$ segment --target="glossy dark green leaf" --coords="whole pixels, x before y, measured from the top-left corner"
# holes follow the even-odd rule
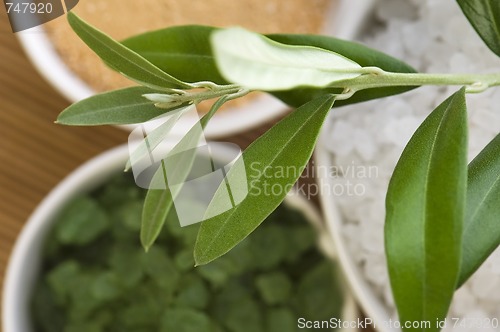
[[[463,223],[464,219],[467,176],[467,120],[464,87],[436,108],[417,130],[406,147],[396,167],[389,185],[386,201],[385,243],[391,284],[401,321],[419,321],[428,320],[432,322],[445,318],[455,289],[460,268]],[[434,324],[428,331],[438,331]]]
[[[249,189],[248,195],[239,205],[202,223],[195,248],[195,260],[198,265],[205,264],[226,253],[257,228],[277,207],[283,200],[291,186],[297,181],[300,172],[288,172],[282,177],[267,177],[262,170],[271,169],[277,169],[285,167],[297,169],[302,169],[311,156],[314,147],[322,124],[334,101],[334,96],[324,96],[310,102],[299,108],[274,126],[247,148],[243,154],[243,161],[249,161],[245,165],[246,173]],[[223,201],[224,207],[226,202],[226,196],[216,194],[208,209],[209,213],[212,207],[217,211],[225,211],[217,205]],[[241,173],[235,174],[230,171],[227,176],[230,184],[240,180]],[[273,186],[280,189],[273,192],[268,189]]]
[[[209,41],[211,32],[216,28],[202,26],[179,26],[160,30],[139,35],[126,40],[122,43],[130,48],[166,72],[186,82],[193,82],[209,80],[219,84],[227,84],[217,69]],[[312,46],[335,52],[363,66],[376,66],[390,72],[416,72],[413,68],[403,62],[383,53],[357,43],[326,36],[274,34],[266,36],[275,41],[290,45]],[[290,91],[274,92],[274,95],[293,107],[297,107],[315,98],[325,94],[340,92],[333,89],[324,89],[303,88]],[[392,95],[407,91],[412,88],[404,87],[392,87],[390,88],[377,88],[364,90],[357,93],[349,99],[336,102],[334,107]]]
[[[73,104],[64,110],[57,118],[57,123],[67,125],[89,126],[100,125],[110,125],[133,124],[145,122],[157,117],[169,111],[170,110],[155,108],[154,103],[141,96],[144,94],[158,92],[145,87],[131,87],[100,94],[93,96]]]
[[[77,34],[98,56],[112,68],[131,79],[143,85],[156,88],[189,88],[189,85],[177,79],[163,71],[140,55],[116,41],[109,36],[86,23],[75,14],[70,11],[67,15],[69,24]]]
[[[459,285],[463,284],[477,269],[500,244],[500,133],[487,146],[469,165],[467,196],[466,215],[464,229],[463,256],[459,281]]]
[[[497,0],[456,0],[468,20],[485,43],[496,55],[500,56],[500,2]]]

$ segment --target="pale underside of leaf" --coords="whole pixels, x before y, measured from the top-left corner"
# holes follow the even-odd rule
[[[250,89],[256,89],[270,91],[284,90],[299,87],[324,87],[334,82],[356,77],[360,75],[360,66],[355,62],[346,58],[339,54],[315,47],[290,45],[281,44],[261,35],[239,28],[232,28],[214,31],[211,38],[215,59],[218,67],[222,74],[227,80]]]

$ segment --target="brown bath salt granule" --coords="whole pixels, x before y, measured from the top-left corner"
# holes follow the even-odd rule
[[[140,1],[118,0],[83,0],[75,7],[74,12],[91,24],[118,40],[124,39],[133,35],[174,25],[197,24],[225,27],[238,25],[263,33],[319,33],[323,27],[325,14],[333,0],[196,0],[189,1],[175,0],[144,0]],[[98,92],[106,91],[133,85],[134,83],[108,68],[74,33],[63,16],[45,25],[48,34],[61,56],[73,71]]]

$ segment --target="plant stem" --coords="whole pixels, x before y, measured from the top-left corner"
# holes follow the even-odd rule
[[[500,74],[437,74],[415,73],[403,73],[385,72],[383,71],[378,73],[362,75],[358,77],[350,79],[334,82],[331,87],[347,88],[353,91],[357,91],[370,88],[398,86],[411,86],[434,85],[453,85],[466,86],[469,93],[476,93],[481,92],[490,87],[500,85]]]

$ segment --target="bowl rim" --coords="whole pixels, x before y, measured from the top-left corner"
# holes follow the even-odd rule
[[[30,323],[29,306],[28,302],[36,279],[39,266],[43,242],[57,215],[66,204],[79,194],[89,191],[106,181],[111,175],[121,171],[128,157],[129,150],[127,144],[123,144],[100,154],[81,165],[64,178],[42,201],[27,220],[16,240],[8,261],[3,287],[2,310],[2,327],[4,332],[26,332],[31,331]],[[285,204],[302,212],[305,217],[318,229],[322,223],[318,210],[306,198],[299,194],[293,194],[286,197]],[[354,321],[357,317],[357,311],[354,299],[350,293],[345,293],[345,303],[342,318]],[[357,331],[357,329],[344,329],[340,331]]]

